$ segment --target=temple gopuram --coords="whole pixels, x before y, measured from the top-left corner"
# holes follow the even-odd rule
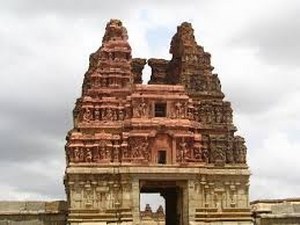
[[[111,20],[106,26],[101,48],[90,55],[88,71],[84,75],[81,97],[77,99],[73,113],[74,127],[67,134],[67,143],[65,148],[67,163],[64,180],[67,197],[67,225],[97,225],[116,224],[141,225],[140,194],[147,193],[159,193],[165,200],[165,225],[209,224],[214,225],[228,224],[233,225],[245,225],[252,224],[248,195],[250,173],[246,161],[246,148],[244,138],[234,134],[237,130],[233,123],[231,103],[224,100],[219,77],[213,71],[210,59],[211,55],[197,44],[191,24],[186,22],[177,27],[177,32],[172,38],[170,48],[171,60],[132,58],[131,50],[126,29],[119,20]],[[143,84],[142,71],[146,64],[151,67],[152,72],[149,84]]]

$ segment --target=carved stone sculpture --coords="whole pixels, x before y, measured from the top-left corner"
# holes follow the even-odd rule
[[[67,160],[65,182],[68,204],[67,225],[101,224],[116,224],[125,225],[142,224],[139,202],[141,193],[159,192],[165,199],[166,213],[160,208],[157,212],[157,216],[165,215],[165,225],[205,224],[209,225],[229,223],[233,225],[250,225],[252,221],[248,201],[248,186],[249,174],[246,158],[247,151],[244,138],[234,135],[237,129],[233,124],[231,103],[224,100],[219,75],[212,73],[211,56],[202,46],[197,44],[191,24],[186,22],[181,24],[172,38],[170,48],[171,60],[132,58],[127,31],[120,20],[112,20],[107,23],[101,47],[89,57],[89,67],[84,76],[81,96],[77,99],[73,113],[75,126],[68,133],[65,149]],[[152,71],[149,84],[142,84],[142,72],[147,61]],[[144,215],[156,214],[147,206]]]

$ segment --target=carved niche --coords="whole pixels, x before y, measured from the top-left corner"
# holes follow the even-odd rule
[[[142,118],[149,117],[149,112],[150,106],[148,102],[143,98],[139,99],[136,99],[133,103],[133,109],[132,107],[133,113],[133,117]]]
[[[159,152],[165,152],[165,164],[167,164],[171,163],[172,159],[171,158],[171,153],[173,148],[172,143],[173,138],[170,134],[166,133],[158,133],[153,137],[151,137],[150,142],[150,146],[151,150],[150,150],[152,158],[151,161],[154,163],[158,163],[159,161]]]
[[[137,163],[144,162],[149,162],[150,160],[150,152],[148,146],[149,148],[149,142],[147,138],[148,137],[132,137],[130,138],[129,139],[129,146],[130,150],[131,158],[133,162],[139,162]]]
[[[186,163],[184,162],[194,161],[195,157],[193,153],[194,145],[193,139],[190,137],[180,137],[176,139],[176,161],[180,163]]]
[[[235,136],[234,139],[234,155],[235,161],[236,163],[240,163],[245,164],[246,162],[247,149],[245,145],[245,141],[243,137],[239,136]]]
[[[229,102],[215,101],[202,101],[200,104],[199,102],[194,104],[195,110],[195,117],[196,121],[200,122],[205,125],[208,126],[220,125],[225,126],[228,124],[232,124],[232,110]]]
[[[123,179],[117,175],[107,175],[91,176],[87,176],[87,179],[73,179],[68,182],[69,186],[70,196],[72,198],[71,205],[71,209],[98,209],[103,212],[113,209],[119,208],[123,206],[128,208],[131,207],[130,202],[127,200],[130,199],[130,194],[132,190],[132,186],[130,180],[126,178]]]
[[[208,175],[200,175],[195,182],[194,187],[194,191],[198,194],[196,198],[198,197],[199,204],[199,208],[206,209],[204,208],[210,209],[214,209],[217,211],[222,211],[227,209],[238,208],[246,208],[248,203],[247,196],[246,198],[249,187],[249,184],[247,180],[244,180],[239,177],[233,176],[226,177],[222,176],[217,176],[213,177]]]

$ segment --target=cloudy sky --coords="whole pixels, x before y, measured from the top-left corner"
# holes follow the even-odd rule
[[[231,101],[235,112],[234,119],[241,135],[245,136],[248,148],[248,161],[252,172],[250,194],[252,200],[263,198],[300,197],[300,39],[300,1],[286,0],[256,0],[242,1],[238,0],[176,1],[124,1],[36,0],[3,0],[0,4],[0,125],[0,152],[0,199],[12,200],[39,199],[65,199],[63,183],[62,183],[65,165],[64,146],[66,133],[72,126],[72,110],[76,99],[80,94],[83,76],[88,66],[88,56],[100,46],[106,22],[113,18],[120,18],[127,28],[134,57],[157,57],[169,59],[168,48],[172,36],[176,31],[176,26],[185,21],[192,22],[198,43],[212,54],[212,63],[222,82],[222,88],[227,100]],[[149,68],[145,72],[145,81],[149,76]]]

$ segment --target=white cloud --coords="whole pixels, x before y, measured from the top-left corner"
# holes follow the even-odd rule
[[[269,132],[266,138],[263,142],[262,146],[257,146],[259,149],[252,153],[249,162],[253,174],[251,181],[252,188],[251,189],[251,194],[252,198],[274,198],[295,197],[299,189],[300,185],[298,181],[300,180],[300,175],[298,172],[300,171],[299,156],[300,143],[289,140],[288,133],[282,133],[276,130],[277,131]]]
[[[300,66],[295,62],[299,52],[294,53],[300,45],[298,35],[290,35],[289,43],[293,43],[296,47],[280,48],[283,53],[279,63],[274,58],[259,32],[264,28],[269,28],[267,38],[274,38],[282,29],[289,34],[294,34],[293,26],[280,27],[280,20],[286,25],[292,11],[299,6],[298,1],[237,1],[163,1],[153,1],[145,3],[137,3],[133,1],[125,1],[118,7],[113,6],[115,2],[101,1],[75,1],[71,6],[69,0],[57,5],[54,1],[46,1],[42,4],[37,1],[27,1],[27,5],[14,1],[8,1],[0,7],[0,72],[1,80],[0,87],[1,121],[0,134],[1,142],[6,144],[1,150],[1,166],[10,172],[0,182],[0,188],[6,196],[0,194],[0,199],[37,199],[60,198],[63,194],[64,143],[63,139],[67,130],[71,128],[71,113],[75,100],[80,94],[81,83],[88,64],[88,56],[100,46],[106,22],[111,18],[121,18],[128,31],[130,44],[133,50],[133,57],[148,58],[152,57],[169,58],[168,50],[171,37],[176,31],[176,26],[185,21],[192,22],[198,43],[204,46],[212,55],[213,66],[219,75],[226,98],[232,102],[235,113],[235,121],[240,133],[246,137],[249,163],[253,172],[251,190],[252,199],[258,198],[298,196],[300,183],[297,173],[300,169],[295,160],[299,158],[300,112],[299,104],[300,94],[299,78]],[[23,161],[16,156],[20,149],[27,150],[28,155]],[[29,177],[28,187],[24,187],[21,177]],[[162,37],[155,41],[149,39],[149,35]],[[42,155],[46,152],[51,161],[46,162]],[[26,135],[37,138],[37,142],[30,139],[26,142]],[[15,156],[18,160],[19,166],[11,160]],[[5,153],[8,147],[13,149],[10,154]],[[292,56],[295,61],[292,66],[289,62]],[[45,166],[49,169],[43,175],[43,170]],[[278,24],[274,29],[273,20]],[[45,182],[41,187],[38,182]]]

